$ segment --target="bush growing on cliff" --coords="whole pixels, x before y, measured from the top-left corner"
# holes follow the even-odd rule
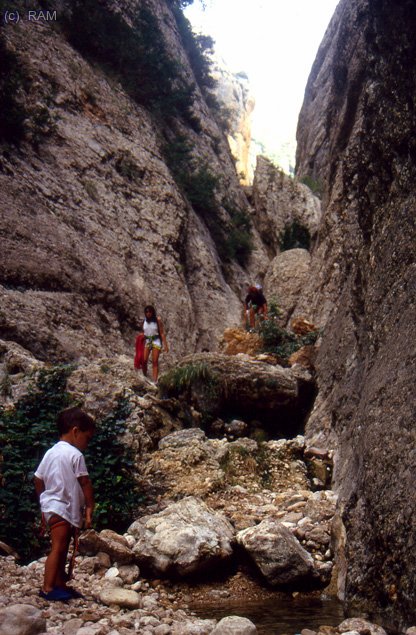
[[[306,185],[311,190],[314,195],[320,198],[322,194],[322,186],[320,182],[316,180],[309,176],[305,176],[300,179],[300,182]]]
[[[269,319],[262,322],[256,329],[263,341],[263,351],[277,355],[283,360],[287,360],[291,355],[302,347],[307,345],[314,344],[320,335],[319,330],[308,333],[307,335],[301,336],[287,330],[278,324],[281,313],[276,301],[272,299],[269,305]]]
[[[20,399],[13,408],[0,408],[0,445],[2,449],[0,500],[0,539],[14,548],[25,562],[44,553],[48,541],[39,536],[40,516],[39,505],[34,493],[33,474],[43,455],[57,440],[56,419],[58,412],[71,404],[71,399],[66,390],[66,381],[73,368],[66,366],[60,366],[47,370],[42,370],[34,380],[27,394]],[[129,409],[128,403],[123,399],[118,403],[114,412],[101,422],[97,422],[97,432],[91,443],[87,463],[95,492],[96,503],[95,526],[99,529],[109,526],[122,532],[133,517],[133,509],[140,499],[134,476],[131,452],[120,442],[120,436],[124,431]]]
[[[283,251],[298,248],[309,250],[311,241],[310,234],[308,228],[304,226],[295,219],[291,224],[286,225],[282,234],[280,237],[280,249]]]
[[[252,250],[251,223],[249,215],[227,199],[223,198],[222,205],[231,218],[228,223],[221,213],[220,204],[217,199],[216,192],[220,184],[219,178],[211,172],[207,164],[200,162],[195,168],[190,168],[195,162],[193,158],[193,148],[184,135],[178,135],[164,146],[164,153],[166,161],[179,187],[183,192],[196,212],[204,221],[213,239],[220,257],[224,261],[236,260],[244,267]]]
[[[192,118],[191,108],[193,103],[193,88],[184,78],[179,62],[171,57],[156,18],[146,6],[141,6],[132,26],[128,25],[121,14],[113,12],[110,8],[94,0],[75,0],[70,16],[65,18],[64,27],[71,44],[87,57],[99,63],[105,71],[115,75],[130,95],[139,103],[149,108],[153,112],[164,117],[169,117],[175,114]]]
[[[25,123],[26,113],[22,99],[25,89],[28,84],[28,80],[21,67],[18,56],[13,52],[8,49],[3,37],[4,36],[0,36],[0,140],[9,143],[19,144],[23,140],[25,132]]]

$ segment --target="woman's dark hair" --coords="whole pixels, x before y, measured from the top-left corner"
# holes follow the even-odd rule
[[[57,419],[57,425],[60,436],[69,432],[72,428],[76,427],[83,432],[90,430],[95,430],[95,422],[93,418],[78,407],[72,407],[64,410],[59,413]]]
[[[152,316],[149,320],[146,318],[147,321],[153,322],[157,322],[157,317],[155,308],[151,305],[147,305],[144,309],[145,314],[147,310],[152,312]]]

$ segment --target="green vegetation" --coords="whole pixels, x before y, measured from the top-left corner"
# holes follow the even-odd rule
[[[320,182],[316,180],[309,176],[305,176],[300,179],[300,182],[306,185],[307,185],[314,195],[320,198],[322,194],[322,186]]]
[[[94,488],[96,505],[94,516],[94,527],[98,530],[108,527],[115,531],[123,533],[134,518],[134,512],[142,498],[138,490],[134,474],[134,455],[132,449],[124,444],[121,439],[126,429],[126,421],[131,411],[131,407],[127,398],[123,397],[118,402],[114,411],[98,423],[97,430],[85,453],[86,461]]]
[[[159,384],[161,391],[169,396],[177,396],[182,393],[187,392],[196,386],[203,387],[207,390],[212,392],[217,390],[219,386],[219,379],[216,373],[205,362],[193,363],[175,367],[160,377]]]
[[[244,267],[252,250],[251,222],[247,213],[241,210],[228,199],[223,199],[222,206],[229,214],[230,219],[228,223],[221,214],[221,205],[217,199],[216,193],[220,183],[219,178],[211,172],[207,164],[193,161],[193,148],[184,135],[177,135],[173,140],[165,144],[164,152],[167,163],[178,185],[196,212],[204,221],[215,243],[220,258],[225,261],[236,260]],[[191,166],[196,164],[193,170]]]
[[[44,454],[57,440],[56,419],[58,412],[72,404],[66,389],[67,379],[73,368],[67,366],[58,366],[51,369],[40,371],[26,394],[11,408],[0,408],[0,444],[2,451],[0,499],[0,539],[15,548],[25,562],[42,555],[49,541],[39,536],[40,516],[39,505],[34,493],[33,474]],[[131,451],[122,444],[120,437],[125,429],[125,421],[130,411],[127,399],[121,399],[114,412],[101,422],[97,421],[97,432],[90,445],[87,457],[87,464],[94,487],[97,507],[94,523],[97,529],[108,527],[122,532],[132,520],[134,507],[141,499],[135,483]]]
[[[189,21],[184,15],[182,11],[185,5],[172,2],[172,9],[181,37],[182,42],[192,68],[197,83],[205,96],[209,95],[214,101],[214,105],[218,105],[214,96],[210,91],[215,87],[216,83],[211,74],[211,61],[210,57],[214,51],[214,40],[209,36],[201,34],[195,34]]]
[[[0,142],[19,145],[26,139],[37,149],[46,136],[56,131],[56,121],[51,115],[47,105],[37,103],[31,106],[27,105],[27,96],[31,88],[31,81],[18,55],[9,50],[2,34],[0,32]]]
[[[291,224],[286,225],[284,230],[280,238],[280,246],[282,252],[291,249],[300,248],[309,250],[311,240],[309,230],[295,219]]]
[[[311,332],[306,335],[302,336],[297,335],[285,329],[279,325],[278,320],[281,312],[273,298],[269,306],[269,319],[262,322],[256,329],[263,341],[263,351],[266,352],[276,354],[284,360],[287,360],[292,354],[303,346],[315,343],[318,338],[321,334],[319,330]]]
[[[231,223],[226,240],[226,247],[229,259],[235,259],[240,265],[245,266],[251,253],[253,248],[251,232],[251,220],[247,212],[240,209],[227,200],[223,200],[223,205],[230,215]]]
[[[8,49],[2,36],[0,36],[0,141],[14,144],[18,144],[23,140],[25,133],[25,125],[26,113],[23,101],[23,97],[29,83],[29,81],[22,69],[17,55]]]
[[[115,77],[135,101],[151,110],[156,115],[166,119],[174,115],[184,116],[188,121],[192,121],[193,87],[185,80],[180,63],[171,57],[156,18],[146,6],[141,6],[131,27],[124,19],[122,14],[113,12],[109,7],[95,0],[75,0],[71,13],[64,21],[64,29],[71,44],[87,58],[99,63],[105,72]]]

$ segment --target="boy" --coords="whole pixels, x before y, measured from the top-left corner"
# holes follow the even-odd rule
[[[79,593],[66,585],[68,577],[65,571],[66,560],[71,539],[83,525],[83,510],[85,506],[85,528],[91,527],[94,504],[93,490],[82,452],[87,446],[95,431],[95,421],[78,407],[71,407],[58,414],[57,423],[60,439],[44,456],[35,473],[35,489],[40,501],[42,514],[49,527],[51,538],[51,550],[45,563],[44,581],[40,596],[49,601],[65,601],[75,597],[83,597]]]

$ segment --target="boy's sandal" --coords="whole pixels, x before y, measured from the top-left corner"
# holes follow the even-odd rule
[[[65,590],[66,592],[70,593],[71,597],[74,599],[84,599],[85,597],[84,595],[75,589],[74,589],[70,587],[66,587]]]
[[[39,593],[39,596],[47,601],[68,601],[74,597],[68,591],[64,589],[55,588],[49,592],[44,592],[42,589]]]

